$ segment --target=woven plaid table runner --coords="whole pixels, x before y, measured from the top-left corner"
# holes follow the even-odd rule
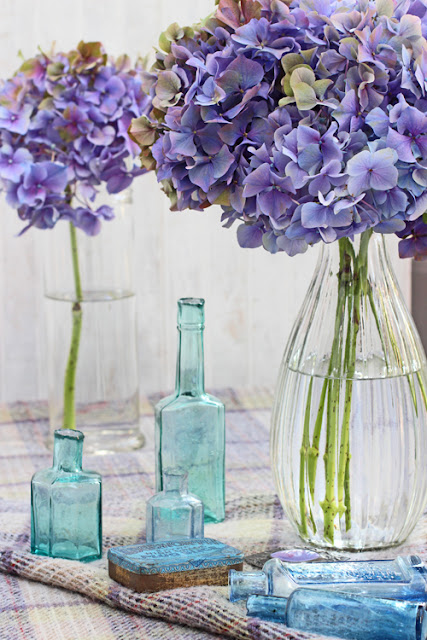
[[[77,562],[37,557],[29,552],[30,526],[30,478],[36,470],[50,466],[52,455],[44,446],[48,428],[45,404],[17,404],[0,407],[0,430],[2,446],[0,452],[0,572],[0,640],[92,640],[148,638],[155,639],[183,638],[206,640],[214,637],[271,640],[279,639],[300,640],[314,636],[246,616],[244,604],[228,602],[226,588],[196,587],[161,592],[156,594],[137,594],[108,579],[106,558],[86,565]],[[227,480],[226,519],[223,523],[206,526],[206,536],[216,538],[243,550],[248,555],[301,544],[283,514],[274,490],[269,465],[268,446],[271,394],[264,390],[252,389],[246,392],[227,390],[215,393],[225,402],[227,410]],[[154,493],[153,408],[160,396],[143,399],[142,429],[147,439],[147,445],[137,452],[107,456],[84,456],[84,466],[98,471],[103,477],[103,509],[104,551],[113,546],[136,543],[145,541],[145,502]],[[375,556],[390,557],[400,554],[417,553],[427,559],[427,518],[423,519],[404,546]]]

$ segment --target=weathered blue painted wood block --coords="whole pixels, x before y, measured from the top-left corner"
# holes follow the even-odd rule
[[[234,548],[214,539],[206,538],[202,539],[190,539],[117,547],[110,549],[108,553],[109,567],[109,574],[111,578],[127,587],[139,592],[153,592],[169,589],[199,585],[226,585],[228,581],[228,573],[231,568],[240,572],[243,568],[243,553]]]

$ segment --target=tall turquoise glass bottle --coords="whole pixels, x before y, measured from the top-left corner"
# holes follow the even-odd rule
[[[155,408],[156,434],[156,491],[163,490],[163,469],[179,467],[188,473],[188,490],[200,498],[204,504],[205,522],[221,522],[225,516],[225,486],[224,477],[225,455],[225,408],[221,401],[205,392],[204,385],[204,358],[203,341],[204,319],[204,299],[184,298],[178,301],[178,349],[175,393],[161,401]]]

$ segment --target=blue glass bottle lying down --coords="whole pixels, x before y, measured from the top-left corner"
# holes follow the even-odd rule
[[[277,596],[286,598],[296,589],[301,587],[334,590],[368,596],[415,601],[423,603],[427,601],[427,570],[419,556],[407,556],[389,560],[354,561],[338,562],[315,562],[288,563],[275,558],[267,561],[262,571],[252,572],[243,572],[229,571],[229,595],[231,601],[245,599],[251,595]]]
[[[301,589],[295,590],[288,598],[265,596],[250,596],[247,603],[248,615],[271,621],[283,623],[287,626],[301,631],[354,640],[427,640],[427,617],[425,604],[382,599],[319,589]]]

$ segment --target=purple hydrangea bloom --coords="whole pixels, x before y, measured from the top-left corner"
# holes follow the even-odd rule
[[[114,213],[111,207],[104,205],[95,210],[93,210],[82,207],[77,208],[75,212],[75,226],[83,230],[88,235],[93,236],[98,234],[101,229],[101,220],[110,220],[114,218]]]
[[[14,105],[14,108],[7,108],[0,105],[0,127],[12,133],[23,134],[27,133],[30,123],[30,118],[33,110],[30,104],[26,104],[22,106],[19,104]]]
[[[427,11],[422,0],[392,0],[384,4],[355,0],[349,4],[324,0],[220,0],[215,14],[192,30],[180,29],[175,26],[163,34],[154,67],[144,76],[153,107],[146,118],[134,120],[131,126],[133,138],[141,146],[143,166],[154,169],[175,210],[188,208],[202,210],[215,203],[221,206],[226,227],[240,220],[236,233],[241,247],[262,247],[273,253],[284,251],[293,256],[319,241],[330,242],[364,232],[370,228],[381,233],[405,233],[404,243],[417,233],[414,224],[427,208]],[[415,255],[421,256],[423,241],[417,236]]]
[[[234,157],[229,151],[225,144],[219,151],[213,155],[206,156],[195,156],[193,165],[188,167],[188,175],[191,182],[200,187],[206,194],[215,182],[226,174],[235,161]]]
[[[25,62],[12,79],[0,84],[0,186],[6,193],[6,201],[18,211],[19,217],[27,223],[26,227],[51,228],[60,220],[70,221],[90,235],[98,234],[102,220],[112,219],[112,211],[106,207],[96,207],[94,203],[100,185],[104,183],[109,193],[116,193],[128,187],[134,178],[144,172],[136,162],[138,146],[130,138],[127,131],[132,118],[140,116],[150,108],[151,101],[142,88],[142,76],[139,70],[132,69],[126,56],[117,60],[107,59],[100,43],[81,43],[76,51],[49,55],[43,54]]]
[[[11,181],[15,183],[19,182],[26,169],[33,159],[32,156],[28,150],[24,148],[19,148],[14,150],[12,146],[8,144],[4,144],[0,149],[0,178]]]
[[[22,182],[17,190],[17,194],[19,199],[22,204],[37,208],[44,204],[46,198],[49,193],[59,194],[64,191],[68,181],[67,176],[67,167],[58,163],[48,162],[33,163],[24,174]]]
[[[427,254],[427,225],[423,217],[421,217],[415,221],[407,223],[405,229],[397,233],[399,237],[404,238],[399,244],[399,254],[401,258],[414,258],[417,260],[422,260],[426,258]]]
[[[347,172],[349,176],[348,185],[349,194],[358,195],[371,189],[381,191],[389,190],[396,187],[398,179],[398,171],[395,165],[398,159],[398,154],[393,149],[387,148],[373,152],[366,150],[362,151],[351,158],[347,165]]]

